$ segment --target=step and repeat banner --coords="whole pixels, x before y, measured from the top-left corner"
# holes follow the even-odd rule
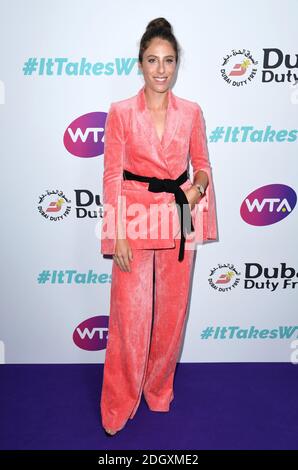
[[[112,258],[100,254],[100,234],[103,211],[102,187],[105,121],[111,103],[137,94],[144,82],[137,65],[139,42],[148,22],[161,15],[171,23],[181,48],[179,70],[173,89],[174,95],[200,103],[206,124],[209,154],[215,189],[219,239],[197,247],[188,316],[180,362],[297,362],[298,340],[297,294],[298,290],[297,209],[298,169],[298,86],[297,1],[254,1],[242,5],[233,1],[132,1],[2,0],[0,6],[1,71],[0,77],[1,173],[2,184],[0,363],[104,363],[108,329]]]

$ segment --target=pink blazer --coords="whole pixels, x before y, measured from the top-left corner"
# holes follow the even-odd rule
[[[210,162],[209,164],[205,126],[201,109],[197,103],[177,96],[169,89],[168,94],[168,106],[164,133],[160,142],[149,110],[146,104],[144,85],[135,96],[111,104],[105,124],[104,152],[103,193],[104,212],[101,231],[101,254],[114,254],[115,248],[118,216],[125,231],[123,237],[128,239],[132,248],[168,248],[174,246],[174,238],[180,238],[178,210],[175,208],[170,219],[168,233],[161,233],[160,226],[164,216],[160,215],[154,219],[149,209],[152,204],[164,205],[175,200],[173,193],[154,193],[147,190],[149,183],[123,179],[123,168],[140,175],[175,179],[188,168],[189,156],[194,173],[201,169],[208,173],[209,182],[205,195],[191,211],[192,221],[196,231],[186,235],[185,249],[193,249],[196,243],[217,239],[217,228],[214,190]],[[190,187],[192,183],[189,177],[180,187],[184,190]]]

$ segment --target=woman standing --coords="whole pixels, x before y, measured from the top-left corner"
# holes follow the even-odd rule
[[[108,435],[113,435],[124,427],[128,419],[134,417],[143,394],[151,411],[169,411],[170,403],[174,398],[173,381],[185,323],[194,253],[194,245],[198,240],[217,239],[214,193],[210,164],[208,160],[206,137],[201,109],[197,103],[175,96],[170,88],[176,72],[179,55],[179,48],[170,24],[163,18],[157,18],[149,23],[140,43],[139,67],[143,74],[145,84],[135,96],[111,104],[105,127],[103,194],[105,211],[102,228],[101,253],[113,255],[109,327],[100,407],[103,427]],[[193,182],[189,179],[187,169],[189,154],[193,169]]]

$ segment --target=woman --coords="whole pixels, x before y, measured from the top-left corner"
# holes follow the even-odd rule
[[[109,327],[100,407],[103,427],[108,435],[113,435],[125,426],[126,422],[134,417],[141,399],[142,391],[150,410],[164,412],[169,411],[170,402],[174,399],[173,381],[185,323],[194,253],[194,246],[197,241],[217,238],[213,183],[207,153],[206,138],[201,109],[197,103],[175,96],[169,87],[178,68],[179,49],[170,24],[163,18],[157,18],[149,23],[141,39],[138,64],[143,74],[145,84],[135,97],[112,103],[106,120],[103,186],[103,195],[105,211],[102,229],[101,253],[113,255]],[[190,154],[194,177],[192,183],[187,174],[188,154]]]

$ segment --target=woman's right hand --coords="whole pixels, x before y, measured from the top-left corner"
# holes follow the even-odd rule
[[[131,270],[130,261],[134,260],[133,259],[133,255],[132,250],[127,239],[121,239],[117,238],[116,243],[115,249],[115,253],[113,256],[114,261],[118,265],[121,270],[121,271],[130,272]]]

